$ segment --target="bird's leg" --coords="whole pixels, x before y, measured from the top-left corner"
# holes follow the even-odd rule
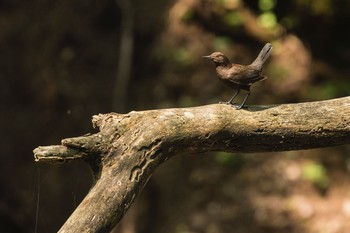
[[[240,93],[240,89],[237,90],[237,91],[233,96],[227,103],[232,105],[232,102],[236,96]]]
[[[230,105],[233,105],[232,102],[236,96],[240,93],[240,89],[237,89],[237,91],[233,96],[228,102],[220,102],[220,105],[222,103]]]
[[[236,107],[237,110],[241,109],[244,105],[246,101],[250,94],[250,92],[249,90],[243,101],[241,105],[237,106]]]

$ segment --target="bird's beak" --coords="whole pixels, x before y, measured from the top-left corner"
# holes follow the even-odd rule
[[[208,54],[208,56],[202,56],[202,58],[212,59],[211,58]]]

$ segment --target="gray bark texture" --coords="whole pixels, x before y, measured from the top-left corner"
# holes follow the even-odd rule
[[[350,143],[350,96],[326,101],[270,106],[249,106],[241,111],[224,104],[218,104],[187,108],[179,108],[132,112],[125,114],[110,113],[93,116],[93,125],[99,128],[99,133],[73,138],[63,139],[61,145],[39,147],[34,150],[34,157],[37,162],[57,163],[83,160],[90,164],[95,176],[95,183],[84,199],[58,232],[109,232],[121,219],[157,167],[162,163],[174,155],[206,152],[211,151],[242,152],[266,152],[296,150],[326,147]]]

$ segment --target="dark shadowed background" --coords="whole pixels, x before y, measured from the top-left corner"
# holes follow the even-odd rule
[[[350,2],[345,0],[291,0],[287,1],[267,0],[252,1],[228,0],[215,1],[207,0],[147,1],[109,0],[99,1],[79,0],[41,1],[0,0],[0,95],[1,119],[0,123],[1,173],[0,232],[56,232],[87,193],[92,181],[89,167],[82,163],[58,165],[36,164],[31,150],[40,145],[59,144],[62,138],[78,136],[95,131],[91,125],[92,114],[175,107],[187,107],[227,101],[234,93],[217,80],[212,62],[200,58],[215,51],[222,51],[235,63],[249,64],[267,41],[273,43],[274,51],[265,69],[268,79],[253,86],[247,104],[273,104],[322,100],[350,95]],[[215,153],[175,157],[159,168],[123,220],[113,231],[124,233],[171,232],[178,233],[257,232],[340,233],[350,232],[350,146],[342,146],[334,148],[276,153],[237,154]]]

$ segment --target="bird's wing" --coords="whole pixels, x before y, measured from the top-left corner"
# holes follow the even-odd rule
[[[261,71],[259,70],[254,69],[248,66],[246,66],[235,64],[229,71],[227,74],[227,77],[231,82],[236,83],[242,85],[250,85],[254,83],[263,79],[266,77],[261,75]]]

